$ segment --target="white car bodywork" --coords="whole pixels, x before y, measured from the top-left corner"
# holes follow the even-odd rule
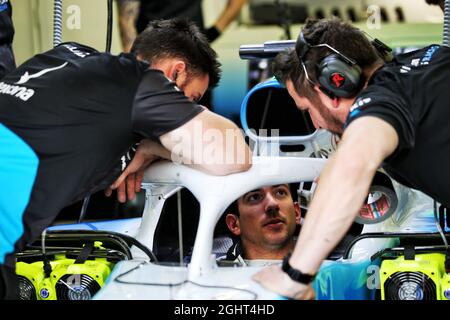
[[[96,295],[94,299],[277,299],[282,298],[264,289],[251,279],[252,275],[258,271],[260,267],[219,267],[211,253],[213,245],[213,230],[220,216],[230,203],[246,192],[265,185],[269,185],[302,181],[311,181],[318,176],[326,160],[314,158],[278,157],[259,157],[253,159],[253,166],[249,171],[223,177],[211,176],[188,167],[167,162],[157,163],[147,170],[143,185],[146,190],[146,203],[141,223],[136,238],[148,248],[152,248],[157,225],[165,199],[182,187],[189,189],[201,204],[199,225],[190,263],[186,266],[170,266],[153,263],[137,248],[133,248],[133,260],[123,261],[117,264],[107,283]],[[392,246],[393,239],[365,239],[354,246],[350,259],[331,263],[349,264],[369,259],[371,255],[388,246]],[[402,227],[397,223],[405,219],[402,215],[396,214],[382,223],[365,226],[363,232],[400,231]],[[331,262],[325,261],[324,267]]]

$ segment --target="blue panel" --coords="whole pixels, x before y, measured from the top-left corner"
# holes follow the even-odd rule
[[[345,261],[325,261],[322,265],[320,271],[313,283],[314,288],[317,300],[375,300],[376,287],[379,281],[379,275],[378,273],[380,261],[375,261],[365,260],[352,263]]]
[[[222,78],[218,87],[213,90],[213,101],[214,111],[219,114],[230,119],[238,118],[241,104],[247,92],[247,69],[246,62],[242,61],[235,62],[234,55],[230,57],[226,57],[222,60],[223,70]],[[235,52],[233,48],[233,55]]]
[[[13,252],[15,242],[23,235],[23,224],[22,220],[23,214],[29,201],[32,189],[36,176],[39,162],[38,158],[32,149],[20,138],[0,123],[0,224],[0,264],[4,264],[5,255]]]
[[[128,233],[131,231],[137,231],[141,223],[142,218],[130,218],[128,219],[124,219],[101,221],[94,222],[75,224],[69,224],[59,225],[53,226],[48,228],[48,230],[93,230],[110,231],[114,232],[127,234],[133,237],[133,234]]]

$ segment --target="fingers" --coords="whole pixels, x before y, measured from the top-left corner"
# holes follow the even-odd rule
[[[113,190],[118,188],[124,181],[127,177],[129,173],[130,172],[126,169],[119,177],[110,187]]]
[[[314,299],[314,291],[311,286],[309,286],[293,281],[287,274],[282,271],[280,266],[274,266],[267,267],[261,270],[252,277],[252,279],[268,290],[275,292],[285,297],[296,299]]]
[[[141,169],[142,166],[145,162],[145,158],[136,154],[132,161],[130,163],[115,182],[111,185],[111,188],[114,189],[118,187],[121,183],[123,183],[128,176],[136,172]]]
[[[303,298],[305,300],[315,300],[315,293],[314,289],[310,286],[309,287]]]
[[[135,188],[135,192],[140,192],[141,190],[141,186],[143,179],[144,175],[144,171],[140,171],[136,173]]]
[[[126,187],[125,182],[122,182],[117,188],[117,197],[119,202],[124,203],[126,202]]]
[[[128,200],[133,200],[135,197],[135,174],[131,174],[127,177],[126,182],[126,187],[128,196]]]
[[[112,193],[113,190],[109,187],[105,189],[104,192],[104,193],[106,197],[110,197]]]
[[[119,178],[114,184],[114,186],[109,187],[103,191],[107,197],[111,196],[113,190],[115,185],[118,185],[114,188],[117,190],[117,198],[119,202],[123,203],[128,200],[132,200],[136,198],[136,193],[141,191],[141,184],[143,179],[144,171],[133,174],[135,173],[129,174],[126,178],[126,180],[119,183]]]

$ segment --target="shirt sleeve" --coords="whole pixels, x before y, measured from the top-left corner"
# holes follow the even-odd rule
[[[134,132],[144,137],[154,140],[158,140],[160,136],[181,126],[193,118],[205,109],[204,108],[190,101],[176,85],[164,76],[162,72],[155,70],[147,70],[143,77],[136,93],[132,113],[132,120]]]
[[[399,144],[393,156],[402,151],[412,148],[415,143],[415,124],[411,113],[408,109],[409,105],[401,93],[394,93],[390,87],[385,85],[372,85],[362,92],[355,101],[350,110],[345,126],[345,129],[352,122],[360,117],[369,116],[373,116],[382,119],[391,125],[395,130],[399,139]]]

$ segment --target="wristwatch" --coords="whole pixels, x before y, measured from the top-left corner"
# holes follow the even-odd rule
[[[295,281],[303,284],[307,285],[313,281],[316,275],[312,275],[303,273],[299,270],[292,267],[288,262],[291,256],[291,253],[290,253],[284,257],[282,264],[282,270],[286,273],[287,273],[290,278]]]

